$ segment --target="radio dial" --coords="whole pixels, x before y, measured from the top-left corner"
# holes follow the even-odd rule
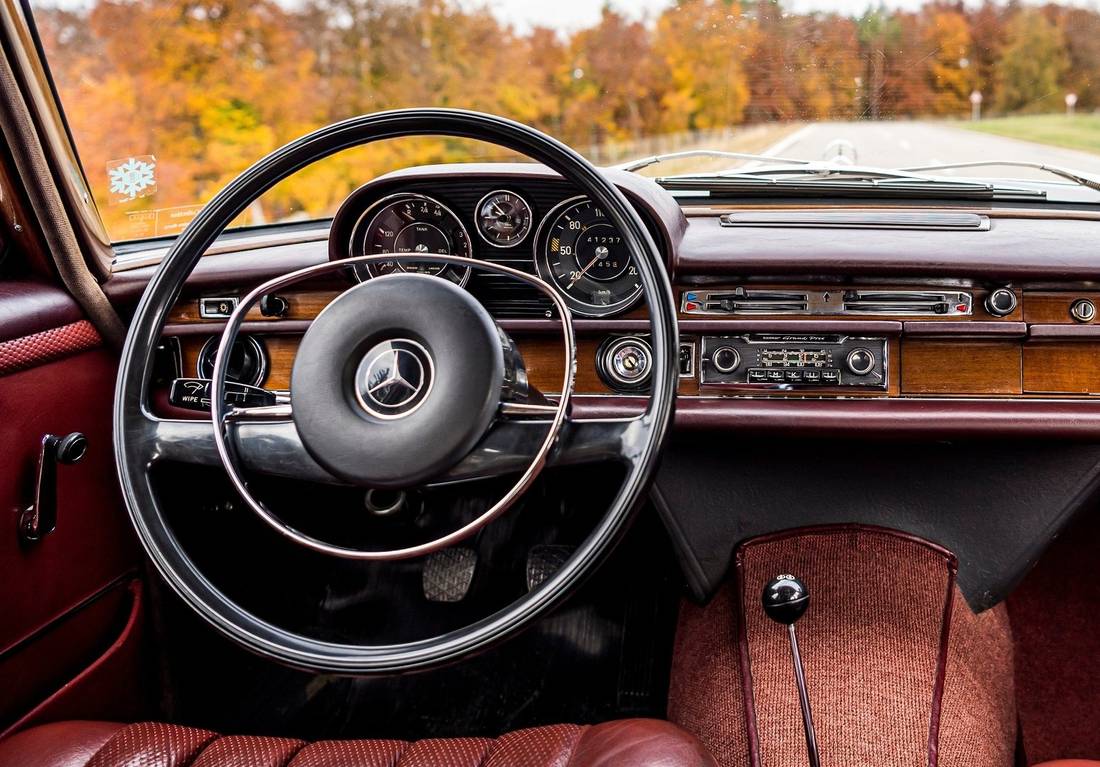
[[[712,353],[711,361],[715,369],[720,373],[727,374],[736,370],[740,363],[740,355],[735,349],[729,346],[722,346]]]
[[[856,375],[862,376],[867,374],[873,370],[875,363],[875,356],[870,350],[860,347],[851,351],[846,358],[846,364],[849,371]]]

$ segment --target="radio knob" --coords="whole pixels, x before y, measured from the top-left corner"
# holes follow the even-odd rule
[[[1011,290],[1007,288],[998,288],[990,293],[986,298],[985,302],[985,306],[989,314],[998,317],[1003,317],[1012,313],[1015,309],[1017,305],[1017,299],[1015,293]]]
[[[715,369],[722,374],[727,374],[732,372],[740,365],[740,357],[738,352],[733,347],[727,346],[722,346],[714,351],[711,356],[711,361]]]
[[[868,349],[860,347],[852,350],[847,356],[846,361],[846,365],[849,371],[856,375],[862,376],[867,374],[873,370],[875,363],[875,355]]]

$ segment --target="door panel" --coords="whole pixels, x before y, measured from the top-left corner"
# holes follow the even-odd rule
[[[3,320],[0,341],[0,504],[8,518],[0,533],[0,689],[19,690],[19,705],[6,705],[0,715],[0,731],[63,686],[117,639],[127,610],[116,601],[137,568],[137,551],[117,486],[111,436],[111,410],[117,359],[67,296],[58,289],[32,282],[4,283],[0,293],[0,316]],[[39,448],[44,434],[62,435],[80,431],[88,438],[87,454],[78,463],[57,467],[57,529],[36,542],[22,542],[17,530],[21,511],[33,501]],[[103,717],[102,701],[88,701],[87,717]]]

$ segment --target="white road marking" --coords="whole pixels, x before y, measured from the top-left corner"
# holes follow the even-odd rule
[[[811,137],[810,134],[814,132],[814,125],[803,125],[803,127],[793,133],[786,138],[776,142],[759,154],[768,154],[774,156],[781,156],[797,143]]]

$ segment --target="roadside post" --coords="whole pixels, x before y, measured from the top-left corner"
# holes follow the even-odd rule
[[[971,118],[973,121],[977,121],[981,119],[981,111],[982,95],[980,91],[975,90],[970,94],[971,112]]]

